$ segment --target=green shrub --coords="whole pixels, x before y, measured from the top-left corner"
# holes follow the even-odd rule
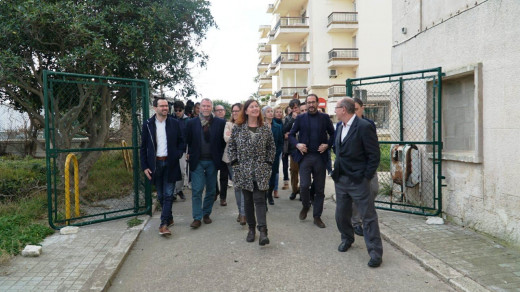
[[[19,198],[29,194],[33,191],[43,188],[46,184],[46,171],[45,162],[43,159],[25,158],[15,158],[11,156],[0,157],[0,197],[4,199],[9,198]]]

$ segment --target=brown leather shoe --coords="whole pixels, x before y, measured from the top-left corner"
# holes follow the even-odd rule
[[[162,225],[159,229],[159,234],[162,235],[169,235],[173,234],[171,232],[166,225]]]
[[[289,188],[289,184],[288,181],[284,181],[284,186],[283,184],[282,190],[287,190]]]
[[[191,227],[195,229],[201,226],[201,222],[200,220],[196,220],[196,219],[191,223],[190,227]]]
[[[222,199],[220,201],[220,205],[223,206],[227,206],[227,204],[226,200]]]
[[[172,219],[171,218],[168,222],[167,226],[170,227],[170,226],[174,225],[174,220]]]
[[[211,224],[212,222],[212,221],[209,216],[210,215],[204,215],[203,218],[203,222],[206,224]]]
[[[320,217],[314,217],[314,224],[320,228],[324,228],[326,227],[324,223],[323,222]]]
[[[278,193],[278,191],[276,190],[274,190],[273,195],[274,198],[279,198]]]
[[[301,220],[305,220],[307,216],[307,212],[308,212],[310,208],[308,207],[303,207],[299,215],[299,219]]]
[[[240,216],[240,225],[246,225],[246,216]]]

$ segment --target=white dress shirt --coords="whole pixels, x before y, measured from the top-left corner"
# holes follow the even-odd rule
[[[156,156],[159,157],[164,157],[168,156],[167,145],[166,131],[165,127],[166,125],[166,121],[165,119],[162,123],[157,119],[155,120],[156,130],[156,135],[157,147]]]
[[[341,141],[343,142],[348,133],[349,130],[356,116],[354,114],[349,121],[345,125],[343,122],[342,126],[343,124],[341,135]]]

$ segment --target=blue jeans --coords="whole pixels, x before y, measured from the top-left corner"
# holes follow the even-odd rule
[[[192,185],[192,215],[195,220],[201,220],[203,216],[211,214],[216,192],[217,170],[212,160],[200,160],[196,168],[190,172]],[[202,194],[204,190],[204,186],[206,190],[203,203],[202,200]]]
[[[236,184],[234,184],[234,188],[236,201],[239,214],[243,216],[245,216],[244,203],[244,196],[241,188],[237,187]],[[231,180],[233,180],[233,172],[232,168],[230,164],[226,164],[228,165],[229,173],[231,177]]]
[[[168,182],[168,178],[169,170],[168,166],[167,161],[156,160],[156,167],[154,176],[154,180],[157,193],[157,196],[162,208],[161,215],[161,225],[167,225],[169,220],[173,218],[172,211],[174,184],[173,182]]]

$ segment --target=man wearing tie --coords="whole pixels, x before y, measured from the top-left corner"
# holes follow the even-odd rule
[[[380,152],[376,130],[372,124],[356,116],[355,111],[355,103],[353,99],[348,97],[338,101],[335,111],[338,118],[342,123],[336,130],[335,148],[336,158],[332,177],[335,183],[336,199],[337,203],[335,216],[338,229],[341,234],[341,243],[337,250],[341,252],[346,252],[354,241],[354,231],[351,221],[353,200],[356,205],[363,221],[364,235],[365,242],[370,258],[367,266],[375,268],[381,265],[383,252],[382,243],[374,201],[374,197],[370,195],[370,181],[374,176],[380,161]]]

